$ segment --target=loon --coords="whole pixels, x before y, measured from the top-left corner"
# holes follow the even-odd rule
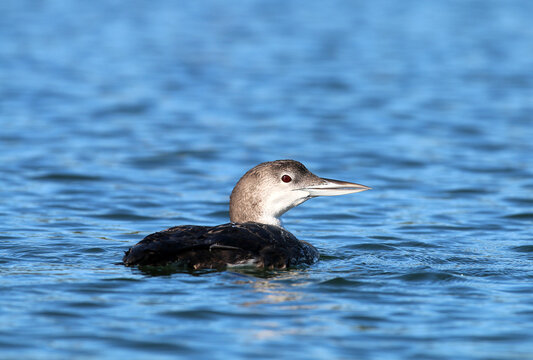
[[[314,197],[342,195],[368,190],[370,187],[354,183],[318,177],[312,173],[300,162],[293,160],[277,160],[259,164],[244,174],[233,189],[230,198],[230,223],[214,226],[181,225],[151,234],[125,252],[122,263],[127,266],[144,265],[165,265],[171,263],[194,269],[223,269],[229,266],[250,265],[267,269],[283,269],[303,264],[310,265],[318,260],[319,256],[317,249],[307,242],[298,240],[295,236],[283,228],[279,218],[290,209]]]

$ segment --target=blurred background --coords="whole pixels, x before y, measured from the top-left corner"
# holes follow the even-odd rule
[[[88,357],[202,355],[216,359],[218,354],[204,347],[205,335],[227,355],[260,357],[275,345],[280,356],[297,357],[305,352],[308,358],[450,358],[524,358],[532,354],[533,303],[528,295],[532,292],[533,229],[533,3],[525,0],[495,1],[238,1],[25,1],[0,1],[0,305],[3,310],[0,332],[0,355],[32,358],[84,356]],[[287,158],[298,159],[317,175],[362,183],[374,189],[359,195],[313,200],[284,215],[286,229],[317,246],[324,259],[311,269],[277,274],[209,273],[199,277],[180,272],[164,277],[118,266],[123,251],[149,233],[177,224],[217,224],[227,222],[229,193],[243,172],[261,162]],[[203,335],[188,335],[202,327]]]

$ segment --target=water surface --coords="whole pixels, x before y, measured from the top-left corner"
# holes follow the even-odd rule
[[[56,2],[5,1],[0,4],[0,357],[4,359],[209,358],[407,359],[525,359],[533,357],[533,119],[533,5],[527,1],[372,1],[305,2],[301,1],[249,1],[236,5],[221,1]],[[285,228],[319,248],[322,261],[308,268],[266,272],[249,270],[182,272],[128,268],[119,265],[124,250],[150,233],[177,224],[218,224],[228,221],[228,196],[239,177],[256,163],[283,158],[299,159],[320,176],[358,182],[374,188],[361,194],[312,200],[284,215]]]

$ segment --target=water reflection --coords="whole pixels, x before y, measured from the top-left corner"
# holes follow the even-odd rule
[[[234,274],[246,275],[246,278],[233,281],[236,284],[246,284],[251,286],[250,290],[257,294],[262,294],[258,300],[244,302],[240,305],[247,307],[251,307],[264,304],[278,304],[298,301],[302,299],[304,295],[296,288],[307,284],[301,281],[303,277],[303,273],[299,271],[271,271],[267,276],[264,271],[259,272],[255,272],[250,270]]]

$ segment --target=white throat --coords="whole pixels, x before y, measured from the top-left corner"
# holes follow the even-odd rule
[[[256,220],[258,221],[257,222],[264,224],[277,226],[279,227],[283,227],[280,219],[276,217],[265,215]]]
[[[280,217],[286,212],[294,207],[295,207],[311,198],[307,192],[299,191],[290,191],[284,193],[274,192],[262,203],[263,207],[261,213],[259,222],[282,227]]]

